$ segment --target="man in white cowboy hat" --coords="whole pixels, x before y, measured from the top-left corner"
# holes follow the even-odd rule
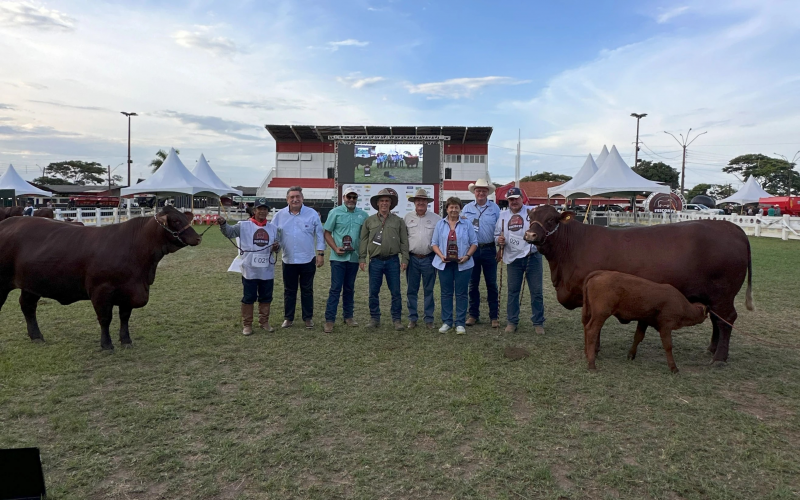
[[[391,314],[395,330],[404,330],[401,323],[402,301],[400,287],[400,271],[406,269],[409,257],[408,234],[404,220],[390,211],[398,205],[397,192],[390,188],[384,188],[370,199],[371,206],[379,212],[367,218],[361,231],[361,239],[359,247],[359,266],[362,271],[366,270],[366,260],[369,255],[369,306],[371,318],[369,325],[372,329],[380,325],[380,313],[379,294],[384,275],[392,297],[391,306]]]
[[[497,204],[487,198],[489,194],[494,193],[495,187],[486,179],[479,179],[474,183],[468,184],[468,190],[475,195],[475,201],[468,203],[462,210],[462,217],[471,222],[476,232],[478,240],[478,249],[473,257],[474,264],[469,286],[469,300],[468,317],[466,321],[466,326],[473,326],[478,322],[480,313],[480,277],[483,272],[488,294],[489,315],[493,329],[499,327],[499,300],[497,282],[497,272],[496,251],[494,233],[495,226],[500,216],[500,210]]]
[[[362,225],[368,216],[367,212],[357,207],[358,193],[354,187],[348,187],[343,190],[342,200],[343,204],[331,210],[324,225],[324,237],[330,249],[331,283],[325,314],[324,333],[332,333],[336,317],[340,295],[342,295],[344,323],[350,326],[357,326],[354,316],[354,287],[359,265],[359,246]]]
[[[432,264],[435,254],[431,247],[431,241],[437,222],[442,218],[434,212],[428,210],[428,205],[435,200],[430,197],[424,188],[420,188],[414,195],[407,196],[409,200],[414,203],[415,211],[407,213],[404,218],[408,232],[409,254],[409,265],[406,272],[407,284],[407,305],[409,316],[408,329],[416,328],[418,319],[418,294],[421,280],[423,285],[424,306],[423,310],[426,327],[432,330],[433,326],[435,305],[434,298],[434,289],[436,278],[436,270]]]

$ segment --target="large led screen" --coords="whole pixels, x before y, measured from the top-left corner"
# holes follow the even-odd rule
[[[437,184],[441,182],[440,161],[441,146],[437,144],[378,144],[361,143],[357,144],[338,144],[338,179],[340,184],[348,183],[413,184]]]

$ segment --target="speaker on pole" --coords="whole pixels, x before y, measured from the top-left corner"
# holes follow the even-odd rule
[[[45,485],[38,448],[22,448],[18,449],[0,449],[0,500],[24,500],[41,499],[46,497]]]

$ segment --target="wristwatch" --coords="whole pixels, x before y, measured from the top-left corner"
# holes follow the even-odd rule
[[[317,251],[316,254],[318,256],[324,256],[324,251]]]

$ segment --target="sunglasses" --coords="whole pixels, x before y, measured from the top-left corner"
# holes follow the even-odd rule
[[[358,197],[358,195],[352,194],[348,194],[350,195],[346,195],[346,199],[357,199]]]

